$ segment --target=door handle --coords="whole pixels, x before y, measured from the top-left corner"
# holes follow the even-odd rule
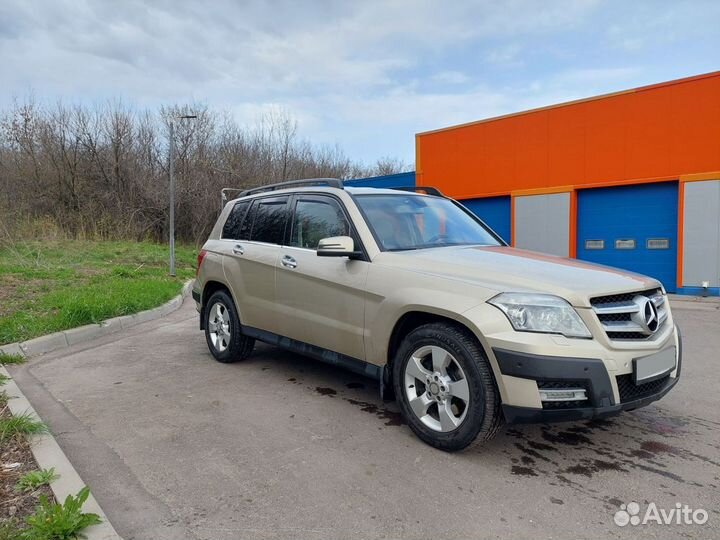
[[[297,267],[297,263],[295,259],[292,257],[287,255],[282,258],[281,263],[284,266],[288,268],[293,269]]]
[[[237,255],[243,255],[244,253],[244,249],[242,245],[238,244],[237,244],[232,248],[232,252]]]

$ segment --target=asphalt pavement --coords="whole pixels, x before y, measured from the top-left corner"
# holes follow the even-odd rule
[[[182,308],[168,317],[30,361],[10,371],[44,420],[119,532],[126,540],[197,539],[320,539],[639,538],[720,538],[720,313],[713,304],[674,311],[686,342],[681,382],[667,397],[647,408],[603,421],[534,426],[508,426],[486,446],[450,455],[421,443],[401,420],[396,404],[381,402],[377,382],[262,344],[247,361],[226,365],[215,362],[208,352],[192,301],[186,300]],[[614,517],[624,503],[638,502],[641,518],[650,504],[668,512],[678,503],[708,512],[706,524],[675,524],[615,525]]]

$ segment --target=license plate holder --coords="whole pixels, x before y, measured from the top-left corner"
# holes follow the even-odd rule
[[[647,383],[657,380],[667,375],[675,369],[676,365],[676,347],[673,346],[654,354],[643,357],[633,359],[633,380],[636,385]]]

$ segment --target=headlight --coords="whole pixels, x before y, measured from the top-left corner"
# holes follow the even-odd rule
[[[561,334],[567,337],[588,338],[592,336],[583,321],[569,303],[561,298],[551,295],[528,293],[501,293],[487,302],[502,310],[515,330],[520,331]]]

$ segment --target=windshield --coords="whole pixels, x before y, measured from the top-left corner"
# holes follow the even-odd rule
[[[398,251],[457,245],[473,245],[496,246],[501,244],[487,229],[451,201],[443,198],[416,194],[384,194],[372,195],[355,195],[358,205],[364,214],[367,222],[380,246],[383,251]]]

